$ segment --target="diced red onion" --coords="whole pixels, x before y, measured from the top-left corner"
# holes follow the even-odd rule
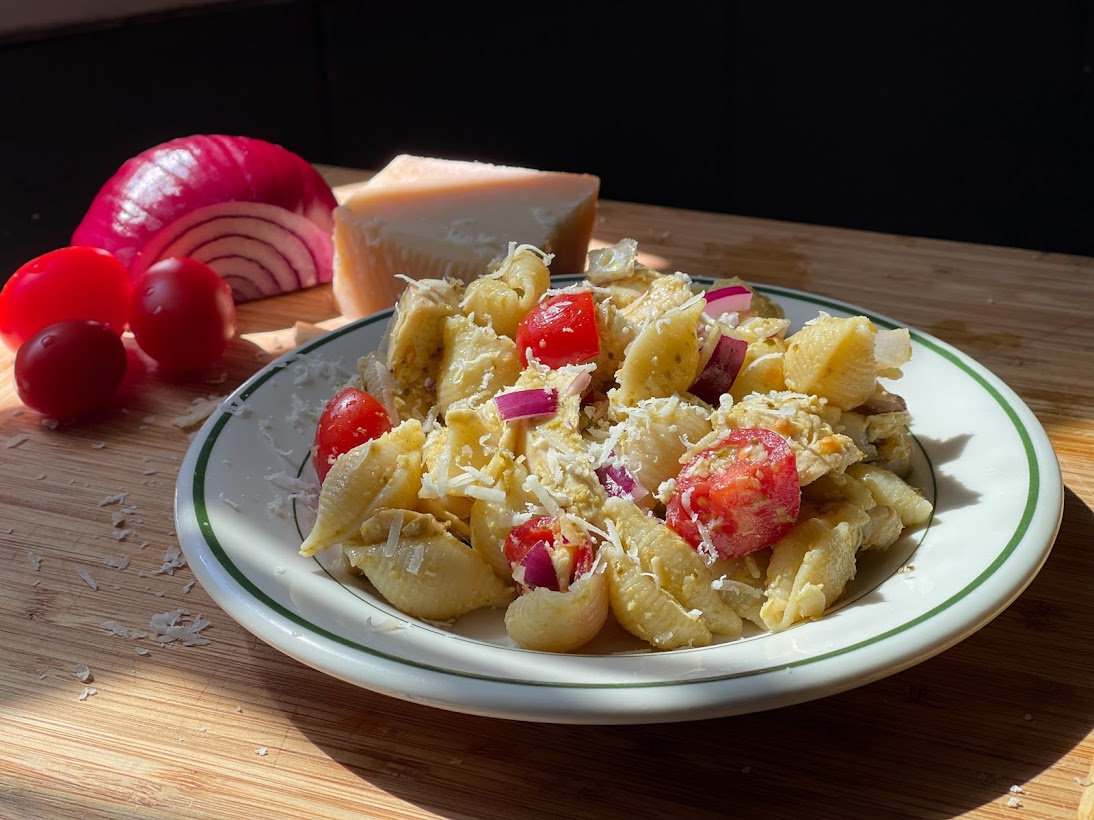
[[[558,404],[558,398],[557,391],[552,388],[537,388],[524,390],[512,391],[495,396],[494,401],[502,421],[509,421],[518,419],[552,414],[556,412]]]
[[[740,313],[747,312],[751,305],[752,294],[745,286],[729,286],[710,291],[705,294],[706,304],[704,311],[707,315],[716,318],[726,313]]]
[[[710,358],[697,379],[690,388],[689,392],[712,405],[718,405],[721,396],[730,390],[745,360],[748,344],[743,340],[723,335],[719,339]]]
[[[205,262],[231,283],[237,301],[293,290],[331,280],[333,211],[337,203],[328,184],[307,161],[283,147],[259,139],[219,135],[193,135],[157,145],[128,160],[102,187],[73,235],[72,243],[103,248],[116,255],[135,276],[161,258],[186,255]]]
[[[587,371],[580,371],[574,378],[567,387],[563,391],[565,395],[581,395],[591,383],[592,379],[591,374]]]
[[[609,463],[595,469],[595,472],[601,484],[609,496],[632,499],[630,500],[637,501],[647,496],[650,492],[641,483],[627,468],[620,464]]]
[[[546,542],[539,541],[530,549],[519,563],[514,573],[514,578],[524,586],[533,589],[543,587],[557,591],[560,589],[559,579]]]

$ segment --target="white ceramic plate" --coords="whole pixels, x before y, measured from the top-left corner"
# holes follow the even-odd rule
[[[297,412],[303,403],[318,408],[354,370],[357,358],[379,345],[390,311],[354,323],[311,342],[271,364],[244,383],[200,429],[181,467],[176,492],[177,536],[196,577],[223,610],[261,639],[299,661],[338,678],[387,695],[455,711],[523,720],[566,723],[644,723],[716,717],[779,707],[835,693],[882,678],[947,649],[990,621],[1019,595],[1044,563],[1059,528],[1063,497],[1060,470],[1049,440],[1031,411],[1004,383],[966,355],[926,334],[912,329],[913,359],[893,389],[907,399],[918,449],[911,481],[935,503],[934,519],[882,553],[861,554],[858,574],[832,612],[779,634],[747,632],[742,639],[701,648],[649,653],[616,626],[578,654],[562,655],[521,650],[506,637],[500,609],[474,612],[449,628],[417,621],[394,610],[363,581],[340,573],[332,556],[301,558],[297,551],[314,518],[305,500],[285,501],[288,485],[316,483],[308,455],[314,427]],[[822,310],[834,315],[868,314],[879,327],[894,328],[896,323],[849,305],[787,289],[763,288],[784,307],[795,328]]]

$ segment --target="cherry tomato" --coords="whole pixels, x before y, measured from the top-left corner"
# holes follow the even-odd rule
[[[513,528],[504,542],[504,552],[511,568],[523,587],[530,589],[542,586],[555,590],[566,590],[576,580],[582,577],[592,569],[594,557],[591,547],[586,541],[575,545],[559,535],[557,520],[551,516],[542,516],[531,519]],[[539,561],[535,561],[518,573],[518,566],[527,560],[530,553],[543,552]]]
[[[328,402],[318,422],[313,450],[313,459],[320,482],[324,481],[327,473],[338,456],[370,440],[377,438],[393,428],[385,407],[369,393],[353,387],[346,387]]]
[[[600,341],[597,329],[595,306],[592,294],[588,290],[576,293],[562,293],[540,302],[527,313],[518,324],[515,339],[522,363],[527,366],[529,348],[533,357],[550,368],[586,362],[600,353]]]
[[[705,533],[721,558],[738,557],[768,546],[779,540],[793,527],[800,509],[801,494],[794,455],[784,438],[773,431],[757,428],[732,430],[716,444],[700,452],[683,467],[676,480],[676,489],[666,508],[667,525],[697,548],[703,546]]]
[[[27,339],[45,327],[64,320],[75,319],[93,320],[105,325],[119,336],[126,326],[131,285],[128,271],[114,256],[105,250],[81,246],[72,246],[58,249],[32,259],[17,269],[0,292],[0,338],[7,347],[14,351]]]
[[[217,361],[234,335],[236,314],[230,286],[214,271],[202,262],[187,258],[169,258],[156,263],[143,272],[134,284],[129,311],[130,327],[141,349],[167,370],[182,371],[203,368]]]
[[[127,369],[127,354],[120,338],[110,327],[88,320],[64,320],[40,330],[21,345],[16,355],[14,369],[17,391],[24,404],[48,417],[61,421],[68,421],[101,408],[108,403],[121,383]]]
[[[513,528],[508,535],[504,544],[504,552],[511,567],[519,564],[533,547],[540,543],[550,546],[555,542],[554,518],[550,516],[539,516],[531,519]]]

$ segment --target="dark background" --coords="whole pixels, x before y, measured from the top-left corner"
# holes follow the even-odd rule
[[[1091,112],[1094,0],[893,4],[881,9],[875,2],[565,2],[509,4],[501,13],[463,2],[440,5],[334,0],[217,2],[207,8],[9,34],[0,43],[0,278],[30,257],[65,244],[97,189],[126,158],[159,142],[189,133],[239,133],[276,141],[316,162],[378,169],[396,153],[409,152],[599,174],[602,197],[1094,256],[1094,147]]]

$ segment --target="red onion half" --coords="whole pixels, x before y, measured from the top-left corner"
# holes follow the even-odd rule
[[[159,144],[126,161],[101,189],[72,237],[72,243],[102,248],[114,254],[135,277],[162,258],[188,256],[208,264],[232,285],[234,299],[241,301],[303,288],[331,280],[333,211],[337,203],[329,185],[306,160],[281,146],[254,138],[218,135],[194,135]]]

